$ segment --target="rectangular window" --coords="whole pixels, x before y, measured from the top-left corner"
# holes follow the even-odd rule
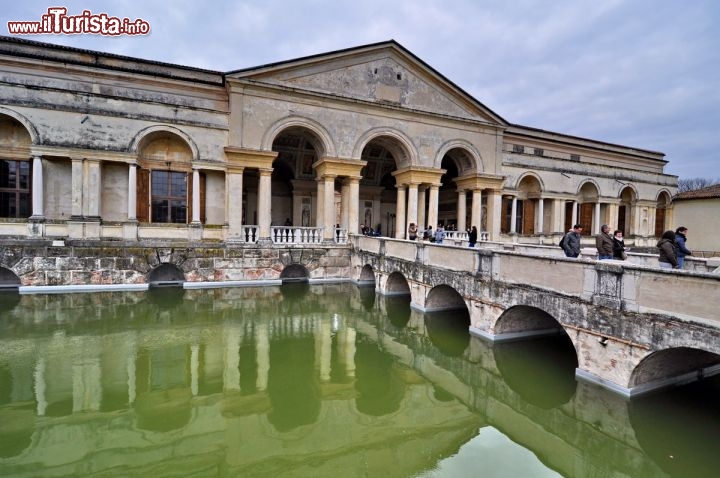
[[[152,171],[151,182],[151,222],[162,223],[187,223],[187,173],[182,172],[162,171]]]
[[[541,148],[534,148],[534,154],[537,156],[543,156],[544,154],[544,150]]]
[[[26,218],[30,216],[31,210],[30,177],[30,162],[26,161],[4,160],[0,160],[0,217],[13,218]]]
[[[580,161],[580,155],[576,154],[571,154],[570,157],[571,160],[574,161]]]
[[[513,153],[524,153],[524,147],[521,145],[513,145]]]

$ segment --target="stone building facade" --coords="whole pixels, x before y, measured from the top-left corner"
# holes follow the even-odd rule
[[[476,226],[487,240],[552,243],[575,222],[583,222],[587,234],[595,234],[603,222],[624,230],[636,244],[647,245],[669,223],[670,199],[676,190],[677,177],[664,174],[665,159],[661,153],[525,127],[508,122],[394,41],[384,42],[230,72],[217,72],[11,38],[1,37],[0,52],[0,238],[26,239],[219,242],[231,243],[334,242],[367,226],[383,235],[404,239],[410,223],[448,226],[461,232]]]

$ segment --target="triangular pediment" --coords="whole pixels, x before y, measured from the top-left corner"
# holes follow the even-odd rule
[[[496,124],[507,124],[504,120],[437,72],[394,41],[360,47],[228,73],[227,77],[280,86],[343,98],[371,102],[446,116],[469,119]]]

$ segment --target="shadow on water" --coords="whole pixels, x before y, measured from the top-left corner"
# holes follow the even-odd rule
[[[469,331],[470,321],[469,314],[467,309],[458,309],[456,310],[438,311],[424,313],[424,319],[429,339],[437,349],[445,355],[451,357],[461,356],[467,348],[470,342],[470,335]]]
[[[20,302],[21,298],[19,293],[16,291],[4,290],[0,290],[0,317],[4,316],[4,314],[11,312]]]
[[[372,416],[380,416],[396,412],[399,408],[405,393],[405,385],[394,366],[395,358],[379,348],[377,344],[364,336],[358,335],[357,339],[355,356],[356,374],[355,388],[357,392],[357,396],[355,400],[358,411],[364,414]]]
[[[278,432],[286,432],[301,426],[315,423],[318,419],[321,407],[319,386],[314,371],[314,339],[310,337],[290,337],[276,340],[271,343],[270,352],[270,367],[268,377],[268,393],[272,408],[268,414],[268,420]]]
[[[151,287],[146,291],[149,302],[156,306],[161,310],[169,310],[174,309],[182,305],[185,294],[185,289],[181,287]]]
[[[363,307],[366,311],[371,311],[374,307],[376,299],[376,293],[374,284],[372,285],[358,287],[358,291],[360,296],[360,300]]]
[[[716,477],[720,475],[720,455],[717,450],[720,444],[720,376],[715,376],[701,381],[636,398],[630,402],[630,422],[634,430],[637,440],[647,455],[672,477]]]
[[[283,299],[292,301],[295,300],[299,301],[305,297],[309,293],[310,289],[310,284],[306,281],[303,282],[299,281],[294,282],[285,282],[280,286],[280,290],[283,297]]]
[[[401,329],[405,327],[409,321],[411,312],[410,305],[410,300],[409,296],[403,296],[391,296],[385,298],[385,306],[387,313],[389,322],[398,329]]]
[[[494,344],[493,351],[495,360],[504,380],[508,386],[527,402],[544,409],[551,409],[566,403],[574,396],[576,389],[575,371],[578,365],[577,357],[574,346],[567,334]]]

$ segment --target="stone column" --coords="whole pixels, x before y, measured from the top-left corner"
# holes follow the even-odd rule
[[[198,169],[193,169],[192,174],[192,216],[191,220],[192,224],[199,225],[200,223],[200,174]]]
[[[429,202],[428,209],[428,223],[433,227],[433,231],[435,231],[438,224],[438,215],[439,193],[439,185],[434,184],[430,186]]]
[[[419,189],[418,194],[418,222],[419,232],[424,231],[427,225],[428,225],[426,219],[426,188],[424,187]]]
[[[571,227],[578,223],[578,210],[579,204],[577,201],[573,201],[572,206],[572,221]],[[588,225],[582,225],[587,229]]]
[[[334,187],[335,175],[324,175],[324,225],[323,241],[334,242],[335,210],[335,189]]]
[[[458,190],[457,209],[457,222],[456,227],[457,231],[463,232],[467,230],[466,225],[466,205],[467,199],[465,190]]]
[[[323,178],[317,178],[317,189],[316,208],[317,212],[316,217],[315,226],[325,228],[324,203],[325,194],[324,196],[325,184]]]
[[[537,229],[536,233],[542,235],[544,234],[544,200],[541,198],[538,199],[537,218]]]
[[[408,201],[407,220],[407,224],[414,223],[418,226],[418,184],[410,184],[408,187]],[[407,228],[405,228],[405,229],[407,233]],[[420,227],[417,228],[420,230]]]
[[[349,203],[350,199],[349,198],[350,194],[349,189],[349,178],[344,178],[341,189],[341,227],[347,231],[349,227]]]
[[[360,179],[351,177],[349,180],[349,204],[348,215],[349,219],[348,230],[349,234],[357,234],[359,231],[359,183]]]
[[[85,159],[86,175],[84,183],[83,199],[84,205],[83,207],[85,216],[95,221],[100,221],[102,184],[101,177],[101,161],[94,159]]]
[[[33,157],[32,184],[32,214],[31,219],[44,219],[44,191],[43,168],[41,156],[37,155]]]
[[[242,201],[243,191],[243,169],[237,170],[228,170],[225,177],[226,190],[225,197],[225,221],[228,225],[227,241],[241,241],[243,238],[242,229],[243,199]]]
[[[405,225],[406,209],[406,200],[405,185],[397,185],[397,192],[396,215],[395,230],[394,237],[401,239],[406,237]]]
[[[71,158],[71,220],[81,220],[83,215],[83,194],[84,190],[83,171],[83,162],[82,158]]]
[[[271,179],[272,169],[258,169],[260,174],[258,192],[258,242],[263,242],[267,243],[271,242],[271,233],[270,229],[271,215]]]
[[[600,229],[600,206],[601,206],[600,202],[598,202],[594,205],[593,224],[592,234],[598,234],[601,232]]]
[[[470,226],[476,226],[479,234],[482,229],[482,190],[477,189],[472,191],[472,199],[471,222]],[[480,239],[478,235],[478,240]]]
[[[517,233],[516,227],[517,219],[517,197],[515,196],[514,195],[512,199],[511,216],[510,233],[513,234]]]
[[[608,204],[608,223],[612,229],[611,232],[611,236],[616,228],[617,228],[619,220],[619,205],[614,203],[610,203],[612,204]],[[626,222],[626,228],[630,226],[630,224]],[[627,231],[623,231],[624,235]]]
[[[495,241],[499,240],[500,236],[501,220],[500,220],[502,212],[502,198],[500,190],[492,190],[488,197],[488,215],[487,228],[490,235],[489,239]]]
[[[137,218],[136,214],[137,210],[137,164],[129,164],[128,175],[128,182],[127,209],[128,207],[127,219],[130,221],[135,221]]]
[[[552,202],[552,231],[550,232],[557,233],[559,232],[563,233],[567,232],[564,227],[565,221],[564,222],[565,201],[561,199],[554,199]]]

